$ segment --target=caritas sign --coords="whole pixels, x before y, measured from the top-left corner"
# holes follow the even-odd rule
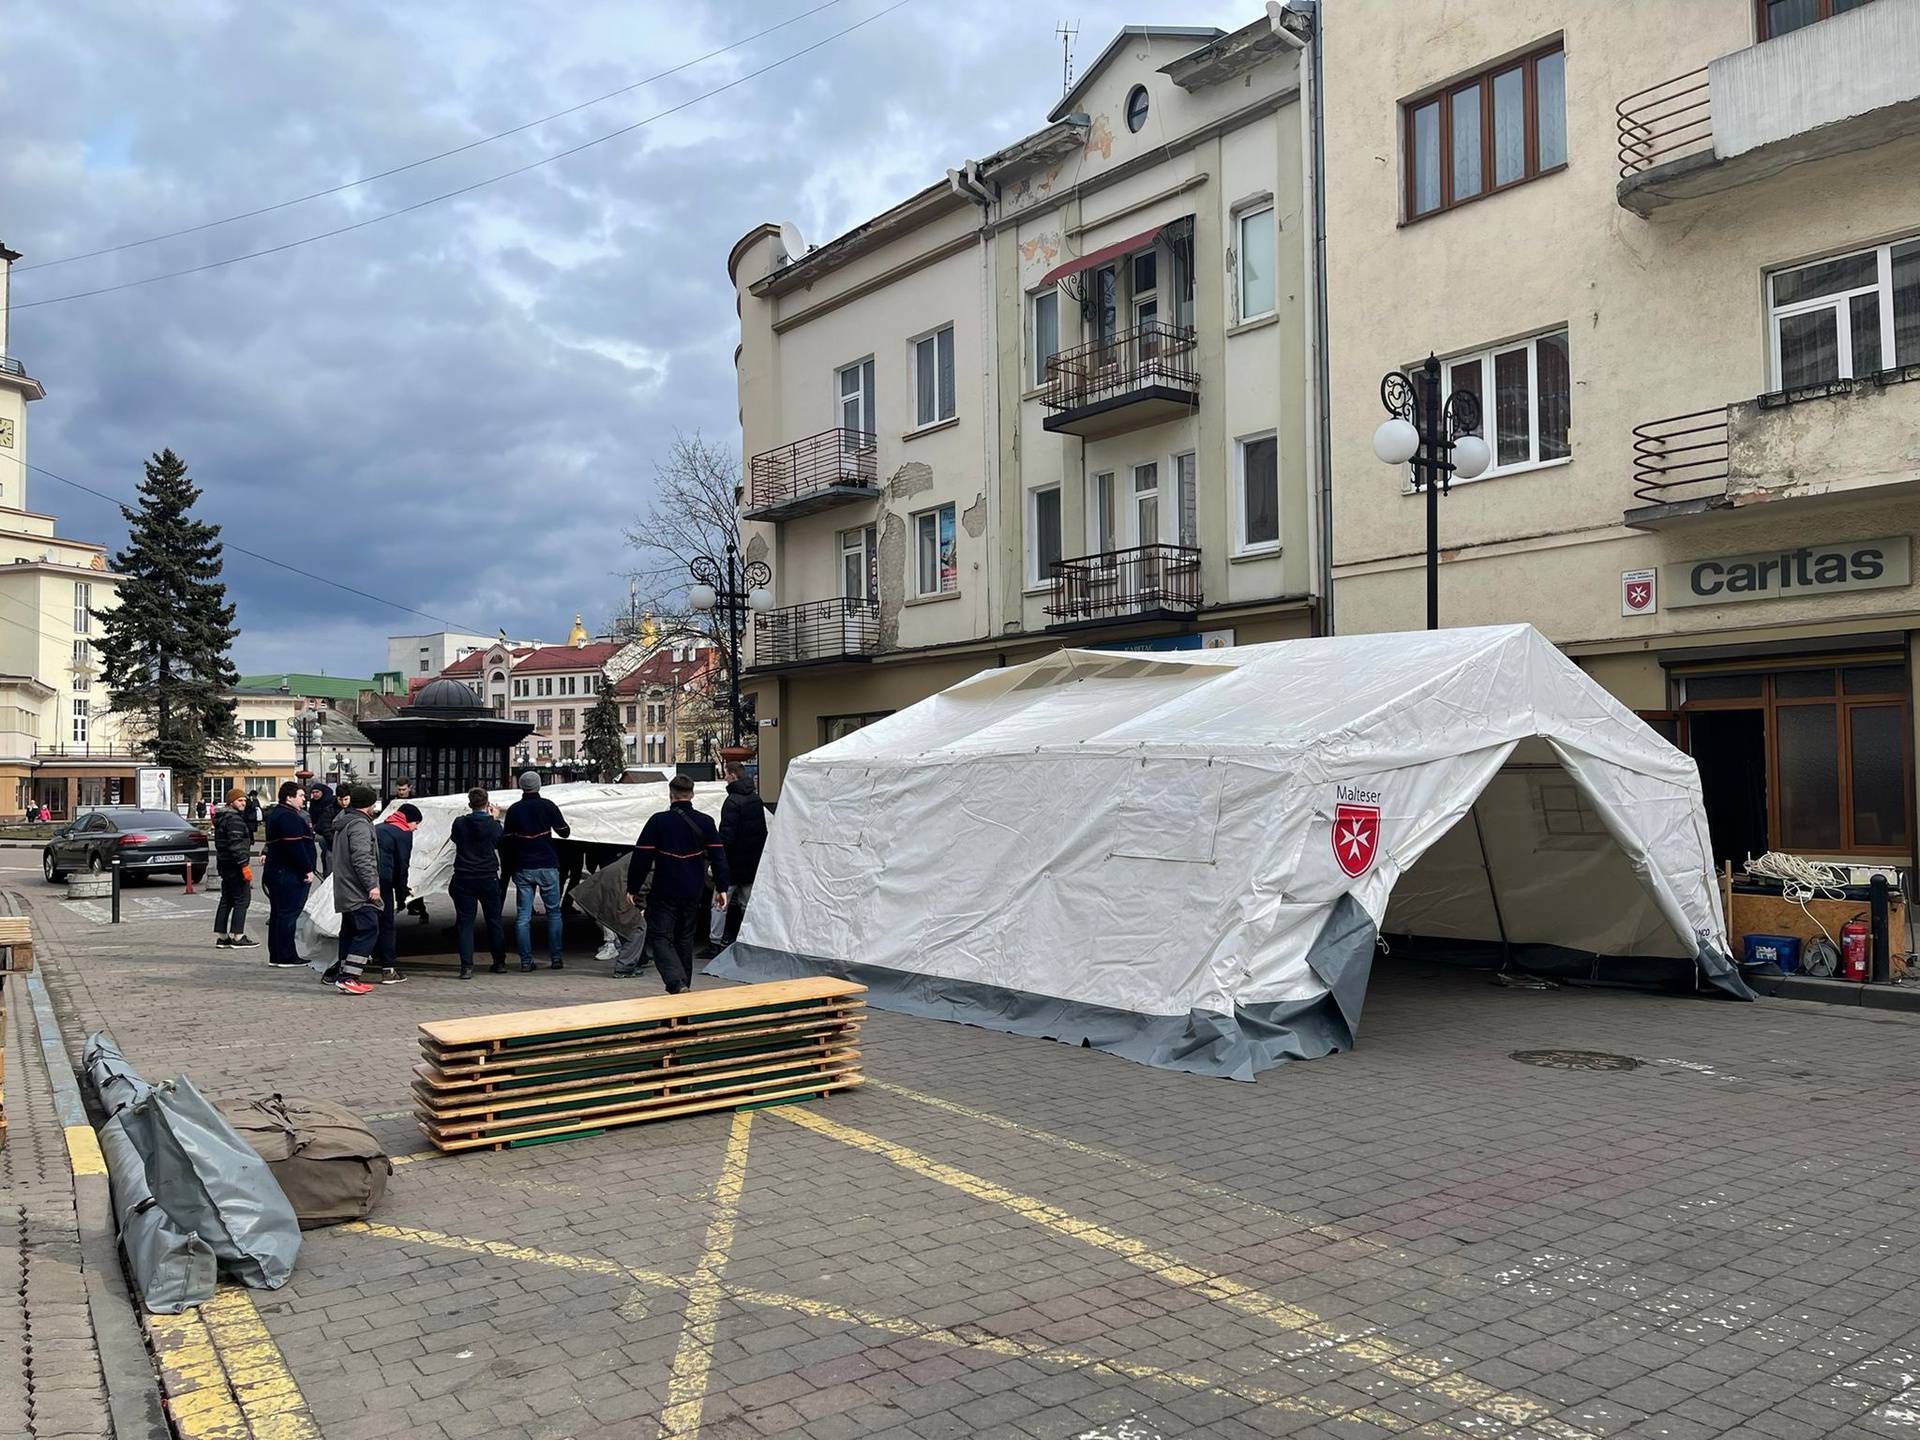
[[[1667,564],[1662,575],[1662,600],[1668,608],[1724,604],[1856,590],[1907,586],[1910,582],[1909,537],[1902,537],[1791,549]]]

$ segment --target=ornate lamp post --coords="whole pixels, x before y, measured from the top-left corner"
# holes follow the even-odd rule
[[[1390,417],[1375,430],[1373,448],[1380,461],[1398,467],[1412,462],[1414,486],[1426,492],[1426,628],[1438,629],[1438,497],[1457,473],[1462,479],[1476,478],[1488,468],[1492,452],[1480,434],[1481,410],[1478,397],[1470,391],[1457,391],[1441,403],[1441,364],[1431,353],[1415,378],[1394,370],[1383,376],[1380,388],[1382,402]]]
[[[740,651],[749,612],[770,610],[774,600],[768,588],[772,578],[771,568],[763,561],[741,561],[735,542],[729,540],[723,562],[702,554],[688,564],[693,583],[688,592],[689,602],[696,611],[717,614],[724,624],[727,640],[726,653],[729,675],[729,704],[733,747],[742,744],[743,705],[740,690]]]
[[[313,778],[308,763],[309,749],[318,735],[320,720],[311,710],[303,710],[292,720],[292,727],[300,749],[300,764],[299,777],[303,783]]]

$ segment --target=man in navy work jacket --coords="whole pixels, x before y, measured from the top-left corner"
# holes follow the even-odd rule
[[[523,797],[508,809],[504,823],[516,892],[516,933],[521,971],[535,969],[532,953],[531,930],[534,896],[540,894],[546,910],[551,969],[563,969],[563,929],[559,856],[553,840],[570,836],[570,829],[557,805],[540,794],[541,779],[536,771],[528,770],[519,779]]]
[[[652,872],[652,886],[645,903],[649,947],[668,994],[689,990],[695,966],[695,944],[702,925],[701,901],[709,868],[712,872],[716,908],[724,908],[730,879],[725,851],[712,818],[692,808],[693,781],[678,775],[669,784],[670,808],[649,818],[639,837],[628,868],[627,897],[635,905]]]
[[[476,911],[484,913],[494,974],[506,971],[502,918],[502,897],[499,885],[499,848],[505,831],[485,789],[475,788],[468,793],[470,812],[453,820],[450,837],[455,856],[450,891],[457,923],[461,979],[472,979],[475,941]]]
[[[268,934],[269,964],[276,967],[293,967],[302,964],[296,949],[297,920],[306,902],[317,864],[316,832],[302,809],[305,793],[297,782],[289,781],[279,786],[278,803],[266,811],[263,880],[270,908]]]

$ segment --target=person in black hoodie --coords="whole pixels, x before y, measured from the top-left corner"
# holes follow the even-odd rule
[[[693,781],[680,774],[669,783],[670,809],[651,815],[640,835],[628,867],[627,898],[635,906],[652,872],[652,889],[646,893],[645,912],[648,940],[654,960],[669,995],[689,990],[696,963],[694,953],[708,871],[712,871],[716,909],[725,905],[729,881],[727,858],[712,818],[692,808]]]
[[[485,915],[494,974],[506,971],[499,854],[504,828],[486,790],[474,787],[468,794],[470,812],[453,820],[450,836],[455,858],[450,888],[457,924],[461,979],[472,979],[477,910]]]
[[[395,920],[397,910],[405,905],[413,842],[413,830],[422,820],[422,812],[410,803],[403,803],[374,828],[377,847],[378,873],[382,902],[375,952],[383,967],[379,984],[394,984],[406,979],[397,967]]]
[[[333,825],[339,808],[332,788],[322,783],[315,783],[308,794],[308,818],[315,833],[319,854],[318,874],[329,874],[331,869],[331,841]]]
[[[266,813],[263,880],[270,906],[268,963],[278,968],[302,965],[295,946],[297,919],[307,899],[317,863],[317,846],[313,828],[302,808],[306,794],[298,783],[290,781],[279,786],[278,803]]]
[[[252,832],[244,814],[246,793],[235,786],[227,792],[225,804],[215,819],[213,829],[214,847],[221,888],[215,919],[216,943],[217,948],[256,948],[258,943],[245,933],[245,921],[252,891],[250,859]]]
[[[243,814],[250,831],[250,837],[257,836],[262,816],[262,809],[257,791],[247,791]]]
[[[727,798],[723,803],[718,832],[726,854],[732,884],[729,890],[722,944],[731,945],[737,938],[768,835],[765,804],[740,765],[728,766]]]

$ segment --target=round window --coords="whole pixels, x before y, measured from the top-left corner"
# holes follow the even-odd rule
[[[1139,132],[1146,122],[1149,106],[1149,99],[1146,87],[1137,84],[1128,96],[1126,104],[1126,120],[1129,130],[1133,132]]]

